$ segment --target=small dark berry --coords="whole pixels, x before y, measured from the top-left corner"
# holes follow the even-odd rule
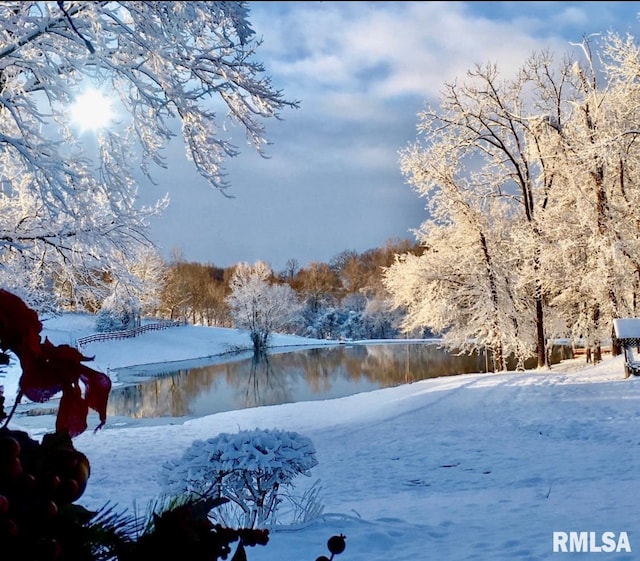
[[[345,540],[345,536],[341,534],[336,536],[332,536],[327,543],[329,550],[332,554],[338,554],[342,553],[345,549],[346,545]]]

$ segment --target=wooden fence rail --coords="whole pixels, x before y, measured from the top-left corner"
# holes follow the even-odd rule
[[[134,337],[146,332],[158,330],[184,325],[186,323],[179,321],[166,321],[164,322],[152,323],[140,326],[129,330],[115,331],[111,332],[97,333],[82,337],[76,340],[76,347],[80,348],[84,345],[94,342],[122,339]]]

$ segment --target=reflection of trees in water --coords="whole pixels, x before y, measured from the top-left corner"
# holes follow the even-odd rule
[[[383,386],[394,385],[427,378],[474,372],[484,371],[484,357],[464,355],[456,357],[434,343],[392,343],[345,346],[313,349],[270,356],[272,370],[278,373],[295,369],[301,372],[308,386],[314,393],[330,390],[337,379],[342,378],[353,382],[364,381],[375,382]]]
[[[274,355],[270,357],[274,368],[278,373],[285,371],[296,372],[299,380],[304,380],[309,389],[314,393],[326,392],[330,390],[336,378],[344,372],[343,355],[340,348],[319,348]]]
[[[278,404],[294,401],[293,393],[291,389],[295,378],[304,379],[304,374],[301,368],[296,371],[288,370],[275,372],[266,356],[260,356],[231,363],[194,368],[190,370],[180,371],[176,374],[155,378],[135,386],[129,386],[113,390],[109,400],[108,411],[109,416],[123,415],[135,418],[170,416],[187,416],[193,414],[189,406],[202,395],[215,393],[218,389],[225,394],[230,392],[228,409],[238,409],[262,405]]]
[[[327,398],[336,397],[334,387],[339,386],[342,396],[349,384],[362,386],[387,387],[429,378],[485,371],[486,359],[484,355],[456,355],[432,343],[393,343],[328,347],[273,354],[221,364],[180,371],[172,375],[155,378],[142,384],[115,389],[110,397],[108,412],[110,416],[122,415],[134,417],[187,416],[193,414],[189,408],[199,399],[219,402],[226,399],[225,407],[207,411],[207,414],[225,410],[286,403],[309,398],[311,394]],[[556,361],[565,357],[556,350]]]
[[[205,391],[210,391],[216,387],[223,365],[212,366],[179,371],[173,374],[154,378],[140,384],[112,390],[108,405],[108,416],[122,415],[137,418],[145,418],[171,416],[187,416],[191,414],[190,407],[191,402]]]
[[[121,415],[136,418],[160,417],[165,416],[183,416],[188,414],[188,399],[185,399],[184,387],[190,384],[189,370],[181,370],[170,376],[156,378],[142,384],[123,387],[111,392],[109,399],[107,414],[111,416]]]
[[[359,369],[361,375],[384,386],[390,386],[430,378],[475,372],[484,371],[484,361],[481,357],[470,355],[457,356],[441,348],[436,344],[395,343],[384,345],[373,344],[365,346],[366,356],[355,361],[348,359],[349,371],[354,372]]]
[[[248,371],[245,363],[235,373],[231,367],[227,377],[227,382],[236,389],[243,407],[250,407],[279,404],[294,401],[291,389],[291,373],[284,371],[275,373],[268,356],[262,352],[250,359]]]

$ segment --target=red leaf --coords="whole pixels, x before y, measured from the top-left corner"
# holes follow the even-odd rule
[[[67,345],[55,346],[46,338],[45,342],[40,345],[38,356],[28,355],[20,359],[23,372],[20,382],[20,388],[26,397],[33,401],[40,402],[46,401],[62,390],[68,384],[77,385],[80,378],[81,360],[91,360],[91,357],[85,357],[76,349]]]
[[[27,354],[35,355],[39,353],[40,341],[40,333],[43,329],[36,312],[30,308],[17,296],[0,288],[0,345],[2,349],[12,351],[20,358]]]
[[[46,401],[62,390],[62,383],[54,373],[49,369],[41,357],[28,354],[20,358],[22,373],[19,383],[20,389],[25,396],[32,401],[41,403]]]
[[[18,356],[22,369],[22,373],[19,384],[21,392],[30,400],[36,402],[43,402],[62,392],[56,423],[56,430],[68,429],[70,436],[76,436],[86,430],[89,407],[99,413],[100,423],[96,430],[105,425],[108,398],[111,388],[111,381],[108,376],[81,364],[94,358],[85,356],[78,350],[68,345],[54,345],[47,339],[41,344],[40,337],[42,326],[35,311],[30,309],[20,298],[0,288],[0,349],[10,349]],[[84,385],[84,397],[82,390]]]
[[[106,414],[108,399],[112,384],[110,378],[104,374],[88,367],[82,364],[80,377],[86,388],[85,392],[85,396],[88,407],[98,412],[99,416],[101,422],[95,430],[100,429],[106,423]]]
[[[70,386],[64,388],[62,397],[60,401],[56,423],[56,431],[68,430],[70,436],[73,437],[78,435],[85,431],[87,427],[86,419],[88,414],[88,407],[86,401],[82,396],[80,388],[76,385]]]
[[[68,345],[61,345],[55,346],[46,339],[43,348],[42,356],[45,360],[52,379],[57,379],[62,385],[63,395],[58,413],[57,428],[67,428],[73,437],[87,429],[86,419],[89,407],[98,412],[101,421],[96,430],[105,425],[108,398],[111,388],[111,380],[107,376],[80,363],[84,361],[89,361],[95,358],[82,355],[78,350]],[[84,384],[85,392],[83,398],[79,383]]]
[[[68,345],[54,345],[46,338],[38,357],[26,359],[23,364],[23,374],[20,381],[20,387],[25,396],[33,401],[45,401],[62,390],[62,395],[56,423],[58,429],[67,428],[72,436],[76,436],[87,429],[86,420],[89,407],[98,412],[101,421],[96,430],[105,425],[108,398],[111,388],[111,380],[104,374],[85,366],[80,362],[93,360],[93,357],[84,356],[76,349]],[[84,387],[84,398],[80,382]]]

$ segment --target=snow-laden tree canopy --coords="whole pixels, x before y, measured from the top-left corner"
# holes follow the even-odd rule
[[[463,81],[445,85],[439,106],[419,113],[418,140],[402,151],[401,169],[414,189],[428,200],[429,216],[415,234],[423,249],[419,256],[402,255],[385,272],[384,282],[396,307],[406,310],[404,329],[426,328],[444,336],[451,346],[464,349],[486,346],[493,353],[496,370],[506,369],[506,357],[513,355],[521,363],[536,355],[539,367],[547,364],[549,343],[560,336],[592,347],[597,356],[602,342],[611,338],[613,319],[640,314],[640,176],[639,123],[640,117],[640,46],[635,38],[611,33],[602,38],[593,54],[589,40],[580,45],[586,57],[580,62],[568,56],[557,62],[549,53],[533,53],[513,78],[503,79],[495,64],[477,65]]]
[[[234,324],[237,328],[248,329],[255,352],[263,352],[267,346],[272,333],[285,328],[295,322],[302,310],[302,306],[295,292],[289,284],[284,283],[280,284],[271,282],[273,275],[271,268],[261,260],[252,265],[244,262],[238,264],[230,281],[231,293],[227,299]]]
[[[105,268],[114,276],[122,256],[130,255],[133,247],[146,243],[147,218],[161,210],[166,201],[147,209],[136,206],[136,168],[152,178],[153,167],[167,167],[162,152],[179,130],[187,155],[200,174],[214,187],[225,193],[228,187],[222,161],[239,153],[225,131],[225,120],[237,123],[260,153],[266,143],[263,119],[274,117],[285,107],[297,107],[273,87],[261,64],[253,58],[259,43],[248,21],[249,10],[246,2],[4,2],[0,3],[0,213],[0,282],[23,291],[49,293],[60,275],[66,283],[101,283]],[[96,88],[112,99],[116,117],[112,127],[101,129],[92,143],[71,125],[71,104],[89,88]]]
[[[241,527],[264,527],[265,523],[272,522],[281,501],[279,494],[281,488],[292,488],[294,479],[299,475],[310,476],[310,470],[318,464],[313,443],[309,438],[296,432],[273,429],[244,430],[235,434],[223,433],[206,440],[195,440],[179,459],[167,461],[162,465],[157,478],[168,496],[195,495],[199,497],[223,497],[230,500],[233,507],[239,510]]]

